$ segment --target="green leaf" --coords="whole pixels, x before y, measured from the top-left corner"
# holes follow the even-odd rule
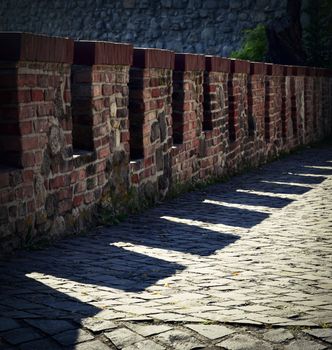
[[[264,61],[267,51],[267,40],[266,29],[264,25],[260,24],[252,29],[248,29],[244,31],[245,36],[243,45],[241,49],[237,51],[232,52],[230,57],[235,58],[248,60],[255,61]]]

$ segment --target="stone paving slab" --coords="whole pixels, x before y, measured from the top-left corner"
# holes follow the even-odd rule
[[[189,193],[129,219],[116,226],[100,228],[86,236],[65,239],[46,249],[20,252],[10,260],[0,263],[0,349],[156,349],[311,349],[332,349],[332,335],[332,146],[324,146],[306,150],[232,179],[226,183],[217,184],[200,191]]]

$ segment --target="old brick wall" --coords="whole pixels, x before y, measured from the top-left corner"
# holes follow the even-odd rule
[[[328,137],[332,130],[332,71],[317,68],[285,66],[226,59],[221,57],[187,54],[175,54],[171,51],[154,49],[133,49],[131,45],[105,42],[90,42],[20,33],[0,33],[0,83],[0,251],[8,251],[43,240],[49,240],[86,229],[105,210],[112,217],[132,209],[133,196],[137,205],[162,199],[171,191],[185,184],[236,173],[248,167],[256,166],[295,148]]]

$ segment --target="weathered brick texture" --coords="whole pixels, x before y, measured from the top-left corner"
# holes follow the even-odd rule
[[[115,214],[128,210],[133,191],[139,200],[153,202],[163,198],[179,185],[235,173],[249,166],[256,166],[295,148],[328,137],[332,130],[332,73],[326,69],[286,66],[226,59],[219,57],[188,54],[175,54],[171,51],[154,49],[133,49],[131,45],[102,42],[74,42],[70,39],[57,38],[21,33],[0,33],[0,87],[0,250],[11,250],[31,243],[39,239],[49,239],[84,229],[98,214],[98,207],[106,205]]]
[[[131,180],[132,184],[138,191],[139,195],[150,201],[154,201],[160,197],[164,197],[169,190],[170,176],[170,150],[172,146],[171,114],[172,88],[172,70],[174,67],[174,53],[166,50],[148,49],[135,49],[133,66],[130,71],[129,96],[130,152],[132,162],[130,163]]]
[[[200,168],[200,178],[205,178],[209,176],[222,176],[225,168],[226,156],[229,144],[228,117],[228,77],[230,73],[230,60],[209,55],[206,59],[206,64],[204,76],[204,92],[203,131],[199,146]]]
[[[173,146],[171,150],[172,168],[172,182],[176,184],[185,182],[191,180],[197,180],[199,176],[199,162],[198,155],[202,132],[203,112],[203,81],[205,66],[205,59],[203,55],[183,54],[175,54],[175,69],[173,73],[173,101],[172,105],[173,109],[172,113],[173,131]]]

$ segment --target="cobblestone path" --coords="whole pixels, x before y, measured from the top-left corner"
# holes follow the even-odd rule
[[[117,226],[103,228],[91,235],[63,240],[53,247],[40,251],[22,252],[11,261],[0,263],[0,349],[43,349],[153,349],[255,349],[316,350],[332,348],[332,258],[332,147],[325,146],[304,151],[201,191],[189,193],[146,212],[140,216],[134,216]]]

